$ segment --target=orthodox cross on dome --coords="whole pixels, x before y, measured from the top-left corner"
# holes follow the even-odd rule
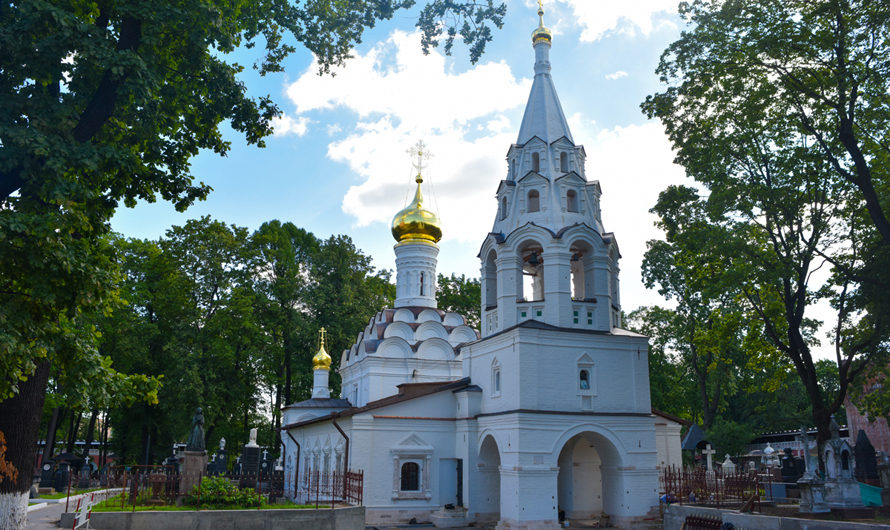
[[[325,338],[326,330],[323,326],[319,331],[319,347],[323,349],[325,342]]]
[[[415,158],[416,156],[416,162],[412,162],[412,166],[416,169],[418,178],[419,180],[423,169],[427,167],[429,161],[434,155],[428,151],[427,146],[421,139],[414,146],[405,151],[410,157]]]

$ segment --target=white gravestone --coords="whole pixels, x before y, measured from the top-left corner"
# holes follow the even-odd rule
[[[713,470],[712,455],[717,452],[712,448],[710,444],[707,444],[706,449],[702,450],[702,454],[705,454],[707,459],[707,470]]]

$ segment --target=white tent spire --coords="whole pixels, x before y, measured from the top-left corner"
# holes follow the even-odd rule
[[[531,91],[519,132],[517,144],[523,145],[535,136],[549,144],[564,136],[571,142],[574,143],[569,127],[560,103],[550,74],[551,68],[549,53],[552,38],[550,30],[543,26],[543,5],[537,10],[540,18],[540,25],[532,34],[536,58],[534,67],[535,75]]]

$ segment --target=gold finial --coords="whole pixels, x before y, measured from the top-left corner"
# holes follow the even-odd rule
[[[533,44],[537,44],[540,41],[545,41],[548,43],[552,43],[552,32],[544,24],[543,16],[545,12],[543,6],[542,0],[538,0],[539,8],[537,12],[539,16],[539,26],[532,34]]]
[[[417,186],[414,200],[394,217],[391,230],[394,237],[399,243],[409,240],[421,240],[435,243],[441,239],[442,235],[439,218],[436,214],[423,208],[423,199],[421,185],[423,181],[422,172],[427,166],[424,162],[428,162],[433,156],[428,150],[426,144],[421,140],[405,152],[410,156],[417,159],[412,165],[417,171],[415,179]]]
[[[332,360],[325,350],[325,336],[326,330],[322,327],[319,331],[319,348],[317,354],[312,358],[313,370],[321,369],[329,370]]]

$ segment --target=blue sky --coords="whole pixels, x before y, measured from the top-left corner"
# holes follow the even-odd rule
[[[226,132],[233,147],[226,158],[204,152],[193,160],[193,175],[215,189],[207,199],[181,214],[162,201],[121,210],[113,217],[112,228],[128,237],[159,238],[171,226],[205,215],[254,230],[267,220],[290,221],[324,239],[333,234],[348,234],[379,268],[394,268],[389,221],[406,204],[411,186],[411,161],[404,151],[422,138],[435,155],[427,170],[433,201],[444,224],[438,272],[479,276],[478,248],[495,219],[497,183],[506,176],[505,154],[516,137],[533,75],[534,54],[529,34],[537,26],[536,1],[507,0],[508,13],[503,30],[494,30],[494,38],[478,65],[470,65],[466,47],[456,43],[452,58],[437,51],[424,57],[414,26],[417,10],[405,12],[367,32],[351,60],[333,76],[318,77],[311,54],[302,49],[287,60],[284,74],[261,77],[247,68],[242,78],[253,96],[271,95],[285,113],[264,149],[247,146],[238,133]],[[665,301],[641,284],[639,268],[647,240],[660,237],[649,211],[666,185],[685,181],[682,169],[672,163],[673,155],[661,124],[647,120],[638,107],[647,95],[662,89],[654,72],[661,52],[678,37],[683,25],[673,0],[633,0],[625,3],[590,0],[551,0],[545,3],[545,23],[553,30],[552,75],[576,142],[586,147],[588,177],[602,182],[604,225],[617,236],[622,252],[622,300],[625,310]],[[238,61],[249,65],[253,58],[239,51]]]

